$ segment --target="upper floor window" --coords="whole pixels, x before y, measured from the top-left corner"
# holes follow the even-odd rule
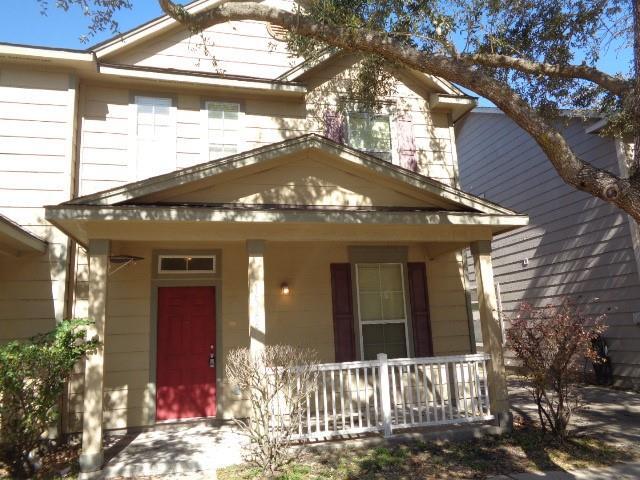
[[[207,118],[207,132],[209,159],[211,160],[220,158],[237,153],[239,149],[238,144],[239,144],[240,128],[239,124],[240,110],[239,104],[226,102],[206,102]]]
[[[144,96],[135,96],[136,116],[136,149],[135,162],[137,179],[141,179],[175,170],[176,163],[175,154],[175,125],[173,115],[173,107],[171,98]]]
[[[377,114],[357,112],[351,112],[348,116],[348,141],[350,146],[354,148],[371,154],[383,159],[390,161],[392,160],[392,153],[390,119],[388,114]]]

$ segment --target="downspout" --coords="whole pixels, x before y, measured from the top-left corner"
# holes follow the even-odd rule
[[[70,77],[70,88],[74,89],[74,94],[70,156],[69,200],[78,197],[79,181],[79,161],[80,153],[79,130],[81,125],[80,112],[79,108],[81,89],[79,80],[77,76],[72,74]],[[77,244],[71,237],[67,236],[67,256],[65,286],[65,292],[63,314],[63,319],[71,319],[74,314],[74,308],[76,280],[76,254]],[[69,428],[69,414],[68,410],[69,398],[69,384],[67,381],[60,403],[59,431],[64,435],[68,433]]]

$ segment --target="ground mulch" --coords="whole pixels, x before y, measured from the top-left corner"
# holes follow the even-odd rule
[[[489,436],[464,442],[420,442],[390,447],[352,449],[324,452],[305,453],[286,471],[276,478],[283,480],[308,480],[325,479],[329,480],[436,479],[482,479],[496,475],[547,470],[560,470],[609,466],[618,462],[634,460],[634,455],[621,446],[608,443],[593,437],[583,435],[572,438],[561,444],[542,434],[539,429],[517,417],[512,434],[500,436]],[[241,465],[219,470],[217,475],[220,480],[252,479],[261,477],[257,469]]]

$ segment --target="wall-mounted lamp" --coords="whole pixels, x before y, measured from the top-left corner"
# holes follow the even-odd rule
[[[283,295],[286,296],[290,295],[290,288],[286,282],[283,282],[280,287],[282,296]]]

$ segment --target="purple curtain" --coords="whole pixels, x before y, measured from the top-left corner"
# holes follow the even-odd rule
[[[343,117],[339,112],[333,111],[325,111],[324,116],[325,130],[324,135],[335,142],[342,144],[345,142],[345,123]]]
[[[412,119],[410,113],[406,112],[397,119],[397,127],[398,137],[400,166],[415,172],[418,172],[417,155],[413,131]]]

